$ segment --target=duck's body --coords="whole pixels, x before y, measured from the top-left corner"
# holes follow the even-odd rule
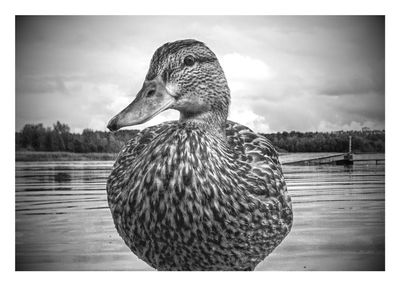
[[[165,123],[145,129],[136,135],[119,154],[107,184],[108,201],[117,230],[131,250],[140,258],[158,270],[251,270],[269,254],[283,239],[291,229],[292,221],[292,212],[290,200],[276,151],[268,140],[254,133],[246,127],[239,124],[224,120],[218,125],[218,121],[209,120],[208,114],[202,111],[201,115],[189,116],[184,111],[179,121]],[[116,124],[115,118],[110,124]]]

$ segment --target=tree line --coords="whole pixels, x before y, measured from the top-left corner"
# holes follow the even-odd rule
[[[126,142],[136,134],[139,130],[122,130],[114,133],[103,131],[96,131],[89,129],[85,129],[80,133],[71,133],[69,125],[58,122],[51,127],[44,127],[43,124],[26,124],[20,132],[16,132],[16,150],[33,151],[62,151],[80,153],[90,153],[94,152],[105,153],[115,153],[120,151]]]
[[[351,136],[352,151],[356,153],[360,153],[364,152],[369,153],[385,153],[385,131],[369,131],[365,132],[361,131],[348,131],[326,132],[301,132],[291,131],[293,132],[288,132],[265,134],[261,134],[270,140],[274,145],[283,151],[292,152],[348,152],[349,148],[349,137]]]
[[[16,151],[62,151],[80,153],[90,153],[94,152],[105,153],[115,153],[120,151],[126,142],[134,136],[140,130],[121,130],[116,132],[96,131],[89,129],[85,129],[80,133],[71,133],[69,126],[58,121],[51,127],[44,127],[43,124],[26,124],[20,132],[16,132]],[[280,151],[297,152],[347,152],[348,148],[349,136],[352,136],[352,148],[354,152],[385,152],[385,133],[382,131],[372,131],[368,132],[354,131],[324,132],[294,132],[260,133],[271,141]]]

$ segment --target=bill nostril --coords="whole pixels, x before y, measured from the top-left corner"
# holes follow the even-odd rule
[[[146,93],[146,97],[150,97],[154,95],[156,91],[155,89],[151,89]]]

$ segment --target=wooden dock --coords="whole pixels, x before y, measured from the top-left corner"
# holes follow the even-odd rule
[[[285,165],[320,165],[325,164],[342,165],[365,164],[384,164],[385,160],[384,154],[363,154],[347,153],[339,154],[314,158],[282,163]]]
[[[365,153],[361,154],[357,154],[353,153],[352,148],[352,136],[349,136],[349,141],[348,152],[346,153],[324,156],[316,158],[305,159],[296,161],[288,162],[284,162],[283,165],[320,165],[324,164],[343,165],[352,165],[356,163],[361,164],[377,164],[375,165],[381,164],[385,162],[385,154],[379,154],[375,153],[369,154]]]

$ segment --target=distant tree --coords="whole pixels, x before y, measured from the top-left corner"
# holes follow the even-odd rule
[[[46,131],[42,124],[38,124],[36,125],[32,124],[28,124],[23,127],[23,128],[19,137],[19,140],[22,147],[23,148],[30,150],[40,150],[42,146],[46,145],[45,144],[45,133]]]

